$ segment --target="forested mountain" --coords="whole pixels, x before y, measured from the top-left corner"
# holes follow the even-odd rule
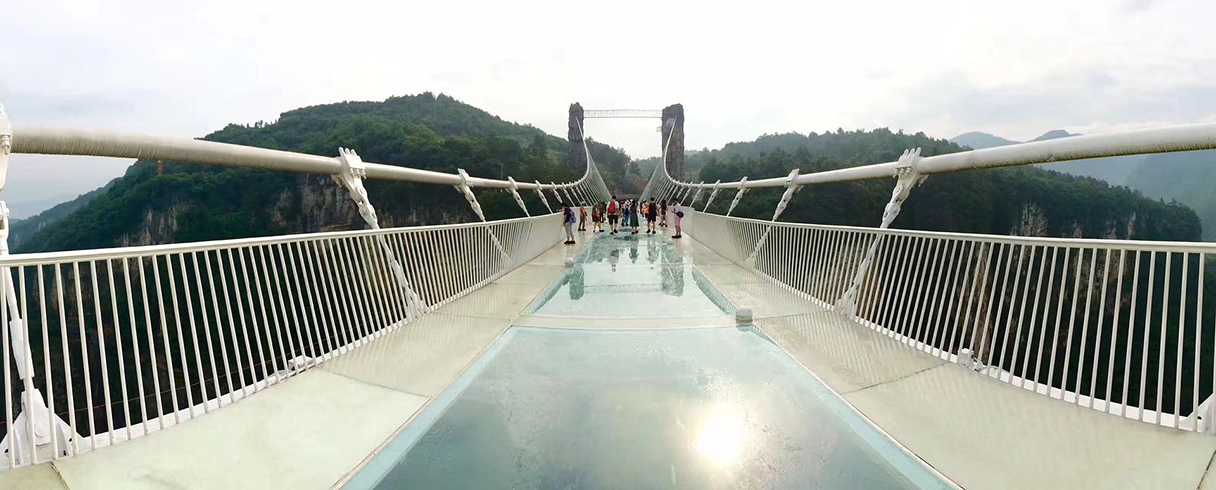
[[[1111,186],[1102,181],[1035,168],[1009,168],[929,176],[925,184],[913,191],[893,226],[898,228],[1016,235],[1125,238],[1155,240],[1198,240],[1202,230],[1196,214],[1185,206],[1157,201],[1125,188]],[[787,175],[794,167],[805,173],[897,160],[904,149],[919,147],[925,157],[965,150],[960,145],[919,134],[912,135],[880,128],[872,131],[768,135],[747,143],[732,143],[721,150],[709,152],[698,180],[711,182]],[[891,193],[891,180],[815,185],[799,191],[781,220],[817,223],[876,226]],[[735,211],[734,215],[769,219],[783,190],[750,190]],[[724,213],[734,195],[726,191],[716,198],[710,210]]]
[[[32,217],[11,223],[9,243],[12,248],[19,249],[23,243],[47,226],[62,219],[77,210],[83,207],[97,197],[109,190],[117,181],[116,178],[102,187],[81,195],[72,200],[60,203]]]
[[[21,252],[97,248],[359,228],[364,226],[346,192],[325,176],[165,162],[161,173],[155,161],[138,161],[105,191],[57,221],[45,216],[31,218],[43,228],[16,248]],[[578,177],[563,161],[568,158],[568,142],[529,126],[510,123],[445,95],[422,94],[415,96],[393,97],[381,102],[347,102],[308,107],[283,113],[276,122],[228,126],[203,138],[207,140],[332,156],[340,146],[356,150],[365,160],[454,173],[461,167],[474,176],[501,178],[512,175],[519,181],[563,182]],[[366,186],[383,226],[448,223],[475,220],[475,216],[458,193],[449,187],[368,180]],[[629,157],[621,151],[596,142],[588,143],[608,185],[624,180]],[[524,215],[507,193],[498,189],[477,192],[488,219],[497,219]],[[534,193],[522,193],[533,214],[545,211]]]
[[[1115,185],[1126,186],[1139,191],[1148,197],[1171,201],[1177,201],[1194,209],[1204,225],[1203,240],[1216,240],[1216,194],[1210,190],[1216,185],[1216,151],[1197,151],[1189,152],[1142,155],[1045,164],[1040,167],[1076,175],[1094,177]],[[972,132],[951,138],[952,142],[975,149],[1001,145],[984,145],[998,140],[1013,144],[1018,143],[988,134]],[[1033,140],[1037,141],[1077,135],[1060,130],[1053,130]]]
[[[986,133],[980,132],[969,132],[957,136],[948,140],[961,146],[973,149],[982,149],[1009,145],[1019,143],[1019,142],[1010,140]]]

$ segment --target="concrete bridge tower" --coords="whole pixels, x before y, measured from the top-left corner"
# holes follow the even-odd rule
[[[662,109],[662,148],[666,150],[666,159],[664,163],[670,175],[677,180],[684,180],[684,112],[681,104],[675,104]],[[668,140],[670,136],[670,147]]]

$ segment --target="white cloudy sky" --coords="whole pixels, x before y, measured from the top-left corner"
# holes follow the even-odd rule
[[[443,92],[502,117],[564,135],[567,104],[578,101],[588,108],[659,108],[678,101],[686,107],[687,148],[716,147],[763,133],[885,127],[948,137],[975,130],[1026,140],[1054,128],[1089,133],[1164,124],[1216,121],[1216,37],[1210,34],[1216,3],[1209,0],[835,1],[660,2],[646,1],[317,1],[7,0],[0,9],[0,98],[14,123],[108,128],[181,136],[201,136],[230,122],[252,123],[300,106],[347,100],[373,100],[425,91]],[[120,174],[129,161],[17,156],[3,197],[32,209],[89,190]],[[590,121],[588,133],[639,158],[659,154],[655,121]]]

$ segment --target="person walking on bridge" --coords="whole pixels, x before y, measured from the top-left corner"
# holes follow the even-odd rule
[[[608,219],[610,230],[610,234],[617,234],[617,227],[620,209],[620,204],[617,200],[616,196],[613,196],[607,206]]]
[[[673,239],[678,239],[682,238],[681,229],[681,221],[684,216],[681,206],[678,199],[672,199],[672,209],[674,216],[675,235],[672,236]]]
[[[602,203],[597,202],[593,206],[592,213],[593,233],[597,233],[602,231],[602,223],[604,219],[603,214],[604,211]]]
[[[576,243],[573,236],[573,226],[576,220],[573,211],[568,203],[562,203],[563,225],[566,235],[566,241],[563,243],[567,245]]]
[[[632,230],[631,234],[635,235],[639,233],[639,218],[638,216],[640,203],[633,202],[629,209],[629,223]]]
[[[587,219],[586,202],[580,202],[578,225],[579,223],[578,231],[586,231],[586,227],[585,223]]]
[[[668,207],[668,200],[664,199],[660,201],[659,216],[660,214],[660,227],[668,227],[667,219]]]
[[[645,217],[647,225],[647,229],[646,233],[651,234],[656,233],[656,222],[658,211],[658,205],[652,197],[645,207]]]

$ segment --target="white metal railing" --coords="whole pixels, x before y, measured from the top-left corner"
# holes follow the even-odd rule
[[[14,450],[5,450],[0,467],[20,466],[78,454],[154,432],[230,404],[376,338],[507,273],[557,243],[559,215],[548,215],[495,222],[327,233],[113,249],[0,256],[0,268],[7,270],[12,286],[0,279],[0,294],[14,288],[13,303],[0,301],[3,359],[18,358],[25,362],[3,363],[5,401],[0,433]],[[28,352],[12,352],[29,344]]]
[[[1213,432],[1214,352],[1216,348],[1216,287],[1211,285],[1215,267],[1206,266],[1216,253],[1216,244],[1015,237],[769,222],[686,211],[685,232],[717,253],[792,292],[928,354],[959,363],[1024,389],[1104,412],[1186,430]]]

